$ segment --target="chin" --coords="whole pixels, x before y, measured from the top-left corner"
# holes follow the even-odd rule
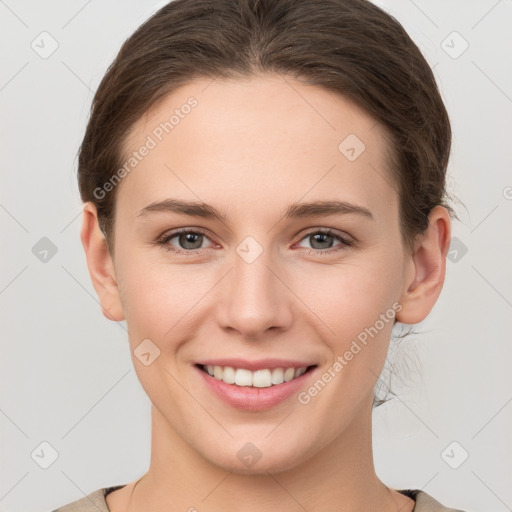
[[[298,453],[297,449],[292,446],[286,447],[281,446],[281,449],[277,450],[275,446],[268,445],[260,450],[255,444],[249,442],[245,443],[238,443],[232,448],[227,444],[219,448],[215,454],[203,453],[203,457],[207,459],[212,464],[226,471],[242,475],[265,475],[269,473],[278,473],[290,470],[300,464],[301,460],[306,458],[306,453]]]

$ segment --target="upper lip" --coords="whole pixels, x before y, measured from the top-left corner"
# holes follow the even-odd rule
[[[215,359],[199,361],[195,364],[207,366],[209,365],[214,366],[229,366],[229,367],[246,369],[251,371],[255,371],[263,369],[286,368],[298,368],[312,366],[316,363],[308,362],[303,362],[295,360],[290,360],[271,358],[256,360],[251,361],[239,358],[224,358],[222,359]]]

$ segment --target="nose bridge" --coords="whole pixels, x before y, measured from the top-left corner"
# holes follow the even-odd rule
[[[292,318],[285,287],[268,267],[273,268],[275,264],[272,256],[273,252],[270,247],[263,248],[253,237],[247,237],[237,247],[233,262],[234,269],[231,273],[228,287],[227,300],[225,304],[224,326],[234,328],[249,337],[255,337],[272,327],[286,327]]]

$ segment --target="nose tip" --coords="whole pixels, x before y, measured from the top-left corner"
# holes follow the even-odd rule
[[[267,331],[287,328],[291,322],[291,313],[286,292],[286,288],[274,274],[271,270],[265,257],[261,255],[254,261],[249,263],[242,258],[238,258],[228,281],[226,296],[227,300],[224,305],[222,318],[224,327],[238,331],[245,337],[253,339],[257,338]]]

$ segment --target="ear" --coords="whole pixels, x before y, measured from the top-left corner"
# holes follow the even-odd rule
[[[115,274],[114,265],[107,244],[105,237],[99,226],[96,206],[91,202],[86,202],[83,211],[83,218],[81,232],[81,240],[86,254],[87,264],[92,281],[100,302],[104,316],[109,320],[118,321],[124,320],[124,316]]]
[[[431,311],[441,292],[444,283],[446,266],[446,258],[449,248],[451,233],[451,222],[449,212],[442,206],[435,206],[429,216],[429,225],[425,232],[421,234],[416,242],[410,258],[404,288],[400,302],[402,308],[396,315],[396,320],[406,324],[414,324],[423,321]]]

